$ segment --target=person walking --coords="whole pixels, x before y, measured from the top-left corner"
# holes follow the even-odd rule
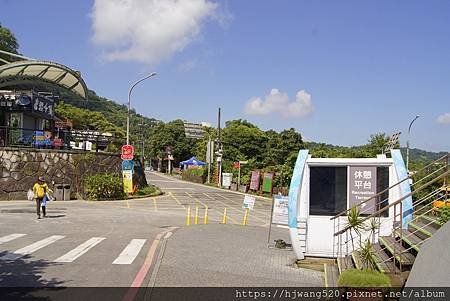
[[[47,193],[52,192],[48,187],[48,186],[45,182],[44,178],[41,175],[38,179],[38,181],[34,184],[33,189],[34,196],[36,201],[36,212],[39,220],[41,218],[40,211],[41,205],[42,207],[43,217],[46,217],[46,205],[45,207],[46,202],[43,202],[45,197],[47,197]]]

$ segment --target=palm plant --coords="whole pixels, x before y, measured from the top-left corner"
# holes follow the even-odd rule
[[[361,244],[361,235],[362,235],[361,231],[365,230],[365,227],[361,217],[360,216],[360,211],[358,206],[353,206],[355,207],[352,207],[347,216],[347,224],[346,226],[350,228],[350,234],[352,245],[353,251],[355,248],[354,249],[354,244],[353,231],[355,231],[359,236],[359,241]]]
[[[358,252],[362,265],[362,269],[368,269],[372,270],[376,268],[376,264],[375,253],[373,249],[372,244],[368,238],[365,242],[360,244],[360,248]]]

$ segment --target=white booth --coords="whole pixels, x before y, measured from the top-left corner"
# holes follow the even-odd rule
[[[298,259],[302,259],[305,255],[310,256],[333,257],[333,237],[336,230],[336,223],[331,218],[344,211],[367,200],[398,182],[406,177],[406,169],[399,150],[391,150],[391,158],[379,154],[376,158],[314,158],[309,155],[307,150],[300,150],[291,182],[289,194],[289,228],[292,245]],[[383,193],[378,199],[374,198],[361,205],[361,211],[370,214],[396,201],[411,191],[409,184],[397,186]],[[385,222],[379,231],[383,236],[390,233],[392,226]],[[407,211],[411,206],[412,199],[406,199],[403,211]],[[339,217],[341,226],[347,222],[347,215]],[[382,220],[393,216],[393,211],[381,217]]]

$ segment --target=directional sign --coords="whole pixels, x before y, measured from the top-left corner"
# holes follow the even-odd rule
[[[123,160],[122,163],[122,170],[129,170],[133,171],[134,169],[134,161],[132,160]]]
[[[132,160],[134,157],[134,147],[131,145],[123,145],[121,149],[122,151],[121,156],[122,160]]]

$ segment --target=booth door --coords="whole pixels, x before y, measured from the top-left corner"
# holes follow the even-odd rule
[[[333,222],[330,218],[347,209],[347,166],[335,166],[331,167],[325,166],[310,166],[309,170],[310,174],[309,197],[309,208],[307,250],[307,255],[324,256],[333,256],[333,237],[334,231]]]

